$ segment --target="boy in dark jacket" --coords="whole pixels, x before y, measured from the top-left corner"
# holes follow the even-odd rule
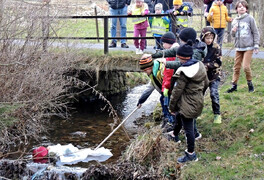
[[[221,57],[221,50],[220,46],[216,43],[214,41],[216,37],[216,33],[213,27],[209,26],[208,26],[204,28],[203,27],[200,37],[201,41],[205,42],[207,45],[207,54],[203,61],[207,71],[207,75],[209,80],[210,95],[212,103],[212,107],[214,115],[214,123],[221,123],[220,106],[218,89],[220,81],[220,68],[222,64]]]
[[[182,44],[186,44],[188,40],[191,40],[193,44],[192,45],[193,49],[193,53],[192,58],[197,60],[202,61],[205,56],[206,56],[207,52],[207,45],[203,42],[196,39],[197,35],[196,31],[192,28],[183,28],[185,29],[181,30],[179,36],[181,45]],[[177,57],[175,61],[166,61],[166,59],[160,57],[175,57],[177,53],[178,49],[178,47],[175,47],[167,50],[163,50],[163,52],[158,52],[152,55],[153,58],[162,58],[157,60],[161,61],[160,62],[164,63],[166,68],[177,70],[181,65],[181,63]],[[195,130],[195,136],[196,140],[200,139],[201,137],[201,133],[199,133],[196,127],[196,119],[194,122],[194,128],[195,126],[194,132]],[[177,136],[175,140],[176,142],[177,140]]]
[[[192,41],[188,40],[186,44],[180,46],[177,52],[177,58],[179,58],[181,65],[177,70],[174,75],[177,79],[174,85],[172,93],[171,98],[169,109],[171,113],[176,115],[176,123],[174,127],[174,134],[176,138],[183,126],[187,140],[187,150],[185,150],[185,156],[178,158],[178,163],[184,163],[190,161],[197,161],[198,159],[194,150],[195,146],[194,125],[194,119],[198,117],[201,113],[203,108],[204,96],[204,91],[207,87],[207,77],[206,70],[202,62],[194,59],[192,59],[193,51],[192,45]]]

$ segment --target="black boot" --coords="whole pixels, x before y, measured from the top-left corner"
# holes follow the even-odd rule
[[[252,81],[249,81],[247,82],[248,86],[248,91],[250,92],[254,92],[254,87]]]
[[[237,84],[232,84],[232,87],[225,92],[230,93],[231,93],[235,91],[237,91]]]

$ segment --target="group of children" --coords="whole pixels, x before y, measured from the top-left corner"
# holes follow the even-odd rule
[[[170,16],[170,18],[166,16],[149,17],[149,18],[142,16],[149,14],[150,12],[146,3],[144,3],[144,0],[135,0],[136,3],[128,10],[128,15],[143,15],[137,18],[133,18],[132,22],[134,25],[134,37],[146,37],[147,29],[150,25],[152,33],[155,38],[156,44],[154,48],[158,50],[162,50],[163,48],[161,43],[161,39],[162,35],[171,30],[175,34],[183,27],[187,27],[188,23],[188,16]],[[174,8],[169,10],[164,13],[170,13],[176,15],[192,15],[192,11],[190,11],[191,7],[187,4],[182,2],[182,0],[173,0],[173,4]],[[146,39],[134,39],[134,44],[136,48],[136,54],[143,54],[144,50],[146,46]],[[155,14],[164,14],[162,3],[155,4]]]
[[[195,141],[202,136],[197,130],[196,125],[196,118],[202,113],[205,90],[209,87],[210,91],[210,95],[212,102],[212,107],[214,115],[214,123],[220,124],[222,121],[220,110],[220,106],[218,89],[220,81],[220,69],[222,64],[221,57],[221,48],[219,44],[214,41],[218,38],[217,33],[214,27],[208,26],[203,28],[200,36],[200,40],[197,39],[196,31],[192,28],[185,28],[179,32],[180,43],[176,43],[176,37],[174,33],[170,32],[165,33],[161,38],[161,42],[165,50],[156,53],[152,55],[148,54],[143,55],[139,62],[140,68],[149,76],[151,81],[148,87],[143,93],[138,102],[137,106],[140,107],[150,95],[154,89],[158,90],[161,95],[160,101],[166,122],[173,124],[173,131],[166,134],[176,142],[180,142],[178,135],[183,126],[187,142],[187,148],[183,157],[178,158],[179,163],[198,160],[195,150]],[[252,75],[250,65],[253,51],[257,53],[259,46],[259,35],[254,18],[247,13],[248,9],[248,3],[244,0],[239,0],[235,7],[238,15],[234,20],[232,24],[232,34],[235,38],[236,53],[232,86],[227,92],[230,93],[237,90],[237,82],[240,74],[240,70],[242,63],[248,83],[248,91],[253,93],[254,89],[252,82]]]

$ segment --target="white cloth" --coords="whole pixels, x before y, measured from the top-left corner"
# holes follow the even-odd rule
[[[52,146],[48,146],[49,154],[54,154],[59,157],[59,160],[55,163],[58,165],[71,164],[75,164],[79,162],[86,162],[94,160],[96,160],[100,162],[105,161],[114,155],[110,152],[110,150],[103,147],[97,149],[96,151],[89,148],[81,149],[79,150],[76,146],[75,148],[72,144],[64,145],[57,144],[57,145]]]

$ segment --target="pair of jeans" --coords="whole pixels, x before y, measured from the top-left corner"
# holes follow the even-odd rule
[[[233,68],[233,76],[232,83],[237,84],[237,83],[239,79],[241,67],[242,65],[244,72],[245,72],[247,81],[251,81],[252,79],[252,73],[250,65],[252,60],[253,50],[249,50],[245,51],[236,51],[235,60]]]
[[[168,120],[171,124],[172,123],[174,122],[174,118],[170,113],[168,108],[169,102],[170,101],[168,96],[166,99],[163,94],[162,94],[160,98],[160,101],[162,109],[163,114],[165,118],[168,118]]]
[[[217,42],[220,46],[222,50],[222,43],[224,38],[225,28],[215,28],[215,29],[217,36]]]
[[[220,78],[218,78],[214,80],[209,83],[210,95],[212,103],[212,105],[213,113],[216,114],[220,115],[220,109],[219,94],[218,89],[220,81]]]
[[[119,18],[120,26],[121,30],[121,34],[120,32],[121,37],[126,37],[127,28],[126,26],[127,22],[127,18]],[[113,15],[127,15],[127,6],[123,7],[125,8],[115,9],[110,8],[110,14]],[[112,37],[116,37],[117,27],[116,29],[117,25],[117,18],[111,18],[111,35]],[[126,39],[121,39],[121,43],[126,43]],[[118,41],[115,39],[114,39],[111,41],[115,43]]]
[[[190,153],[194,152],[195,144],[194,126],[194,119],[190,118],[187,118],[182,115],[183,114],[177,113],[176,116],[176,122],[174,128],[174,135],[177,136],[182,128],[183,127],[185,131],[185,133],[187,140],[187,148]]]

